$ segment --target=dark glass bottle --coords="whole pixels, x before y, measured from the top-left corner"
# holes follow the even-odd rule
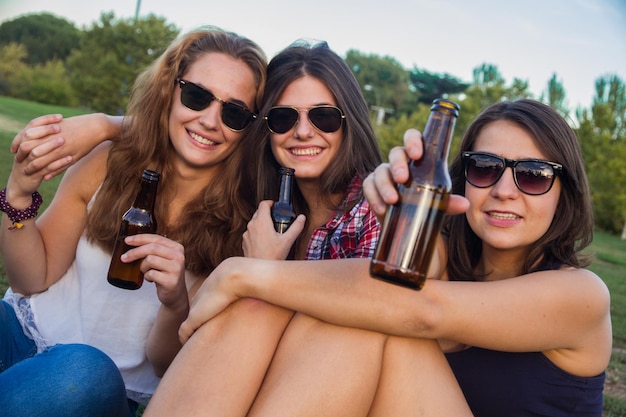
[[[422,158],[410,164],[410,177],[406,184],[399,184],[398,189],[400,196],[399,202],[388,208],[381,230],[380,237],[370,267],[370,274],[374,277],[417,290],[423,287],[431,259],[442,224],[451,188],[451,182],[447,162],[451,140],[459,109],[456,103],[443,99],[437,99],[433,102],[430,115],[423,133],[424,153]]]
[[[291,168],[281,167],[279,171],[281,178],[279,196],[278,201],[275,201],[272,208],[272,217],[275,229],[279,233],[284,233],[294,221],[296,217],[292,203],[292,198],[293,184],[295,169]]]
[[[160,173],[149,170],[144,170],[141,179],[141,186],[133,204],[123,216],[117,239],[115,245],[107,277],[108,282],[113,285],[120,288],[132,290],[140,288],[143,283],[143,274],[140,269],[141,259],[130,263],[123,263],[120,258],[122,254],[132,248],[124,242],[126,236],[145,233],[155,233],[157,225],[154,213],[154,209]]]

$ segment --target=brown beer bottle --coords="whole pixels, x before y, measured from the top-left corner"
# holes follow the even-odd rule
[[[293,184],[295,169],[286,167],[282,167],[278,170],[281,176],[279,196],[278,201],[275,201],[272,208],[272,217],[275,230],[279,233],[284,233],[294,221],[296,217],[292,203],[292,198]]]
[[[423,133],[424,147],[423,157],[419,160],[412,161],[409,167],[410,177],[406,184],[399,184],[398,189],[400,196],[399,201],[388,208],[381,230],[380,238],[370,265],[370,273],[373,277],[418,290],[423,287],[432,256],[441,227],[451,188],[451,182],[447,162],[451,140],[459,109],[458,104],[444,99],[437,99],[433,102],[430,115]]]
[[[156,220],[154,216],[154,207],[156,198],[158,182],[161,175],[157,172],[149,170],[144,170],[142,176],[140,189],[133,204],[123,216],[117,239],[115,245],[107,277],[109,283],[120,288],[132,290],[140,288],[143,282],[143,274],[140,269],[141,259],[128,263],[122,262],[120,258],[122,254],[132,248],[124,242],[126,236],[145,233],[154,233],[157,227]]]

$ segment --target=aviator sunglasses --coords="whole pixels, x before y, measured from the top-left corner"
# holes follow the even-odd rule
[[[277,134],[282,134],[287,132],[295,126],[299,119],[300,115],[300,111],[305,111],[311,124],[317,129],[326,133],[332,133],[337,131],[342,125],[345,116],[339,107],[325,105],[311,107],[303,110],[299,110],[290,106],[278,106],[272,107],[264,118],[270,131]]]
[[[177,77],[176,82],[180,85],[181,91],[181,103],[188,108],[195,111],[200,111],[208,107],[213,101],[217,101],[221,103],[221,119],[225,126],[231,130],[236,132],[244,130],[257,116],[242,106],[234,103],[229,102],[217,97],[209,91],[198,85],[189,81]]]
[[[556,175],[562,174],[563,166],[557,163],[538,159],[524,159],[514,160],[483,152],[463,152],[462,157],[465,169],[465,177],[468,183],[478,188],[487,188],[492,186],[498,182],[507,167],[511,167],[513,171],[513,175],[516,186],[522,192],[529,195],[541,195],[546,193],[552,188]]]

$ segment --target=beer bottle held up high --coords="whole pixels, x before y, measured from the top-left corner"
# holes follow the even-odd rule
[[[274,202],[271,212],[275,230],[279,233],[284,233],[294,221],[296,217],[292,203],[292,199],[293,185],[295,169],[285,167],[281,167],[279,171],[281,178],[279,196],[278,200]]]
[[[423,287],[431,260],[441,228],[451,189],[451,180],[448,169],[448,154],[459,109],[458,104],[444,99],[437,99],[433,102],[430,115],[423,133],[424,151],[422,158],[411,162],[409,166],[410,177],[407,183],[398,185],[400,200],[388,208],[383,223],[380,236],[370,267],[371,276],[396,284],[417,290]]]
[[[143,274],[140,269],[141,259],[128,263],[122,262],[120,258],[122,254],[132,248],[123,241],[127,236],[146,233],[155,233],[157,225],[154,212],[158,184],[160,177],[160,173],[150,170],[143,170],[140,189],[132,205],[122,217],[121,224],[114,248],[110,266],[108,272],[107,279],[109,283],[120,288],[132,290],[139,289],[143,283]]]

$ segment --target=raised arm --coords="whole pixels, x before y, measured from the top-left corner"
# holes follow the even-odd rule
[[[0,248],[10,285],[15,292],[27,295],[43,291],[62,276],[75,257],[76,246],[86,222],[87,203],[104,177],[107,151],[104,147],[85,158],[65,175],[59,186],[51,203],[39,219],[35,220],[36,210],[31,210],[17,224],[13,211],[11,219],[6,212],[2,214],[2,221],[0,227]],[[18,211],[27,209],[36,200],[33,196],[42,181],[41,175],[24,175],[23,168],[27,161],[15,162],[7,184],[4,204]]]
[[[123,116],[111,116],[100,113],[92,113],[63,119],[61,114],[53,114],[41,116],[32,120],[27,126],[16,135],[11,144],[11,152],[16,154],[17,163],[27,162],[23,166],[24,174],[41,176],[44,180],[48,180],[68,168],[71,164],[76,162],[102,142],[115,139],[120,134]]]

